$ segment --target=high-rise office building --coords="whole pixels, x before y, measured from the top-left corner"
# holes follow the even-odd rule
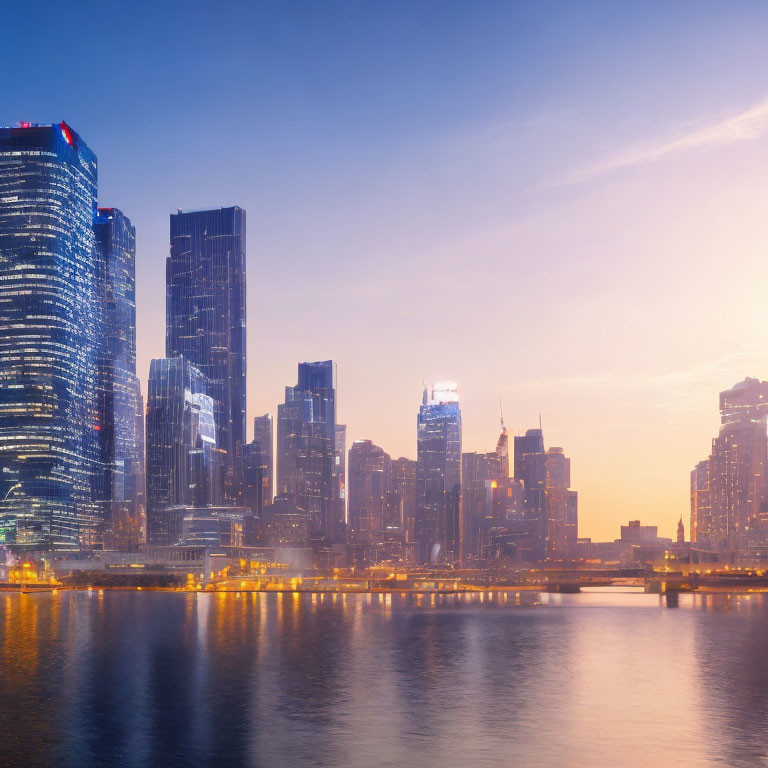
[[[406,561],[413,564],[417,559],[415,532],[417,461],[403,457],[390,461],[390,488],[386,498],[385,513],[385,528],[400,539],[403,550],[402,555]]]
[[[272,503],[274,477],[273,420],[270,414],[263,415],[254,417],[254,443],[258,443],[258,449],[262,457],[262,465],[264,469],[262,477],[262,508]]]
[[[386,496],[390,489],[391,465],[391,458],[383,449],[368,440],[357,440],[351,445],[348,456],[349,482],[349,539],[351,544],[371,545],[383,542],[385,535],[385,525],[384,516]]]
[[[218,447],[227,453],[224,464],[225,486],[228,498],[235,499],[235,461],[246,438],[246,212],[237,206],[215,210],[179,212],[170,216],[170,250],[166,271],[166,358],[181,356],[197,368],[208,381],[208,393],[214,400]]]
[[[331,540],[342,540],[344,535],[344,521],[339,517],[338,480],[336,469],[336,408],[333,361],[299,363],[297,385],[285,388],[285,403],[278,405],[277,446],[277,494],[293,496],[299,514],[305,514],[309,519],[313,536],[322,536]]]
[[[151,360],[149,373],[146,430],[147,525],[149,544],[172,545],[179,541],[184,506],[199,508],[219,503],[220,495],[218,464],[223,458],[216,447],[215,402],[206,392],[208,383],[202,373],[182,357]]]
[[[500,466],[500,477],[505,479],[510,477],[509,448],[509,438],[507,430],[502,419],[501,424],[501,430],[496,447],[496,453],[499,458]]]
[[[464,525],[464,539],[466,543],[464,550],[464,563],[471,559],[482,557],[483,545],[487,543],[487,534],[493,527],[492,489],[497,486],[502,476],[502,462],[498,452],[484,453],[462,453],[462,518]]]
[[[545,493],[546,523],[547,527],[546,544],[547,558],[553,560],[566,560],[568,556],[568,545],[577,543],[577,492],[570,490],[570,461],[559,447],[550,447],[545,454],[545,468],[546,474]]]
[[[768,440],[765,423],[768,419],[768,382],[748,378],[720,394],[721,425],[718,436],[713,440],[711,453],[707,461],[698,464],[692,476],[692,500],[691,539],[699,548],[708,549],[728,558],[764,554],[768,549]]]
[[[704,547],[709,546],[712,539],[712,514],[709,471],[709,460],[700,461],[691,473],[691,499],[690,536],[691,542]]]
[[[75,131],[63,123],[43,126],[24,124],[15,128],[0,128],[0,538],[9,543],[34,548],[75,549],[82,543],[89,545],[99,526],[99,507],[95,502],[103,476],[101,469],[97,399],[100,308],[97,298],[93,220],[97,201],[97,158]]]
[[[543,560],[546,556],[546,536],[547,532],[545,491],[546,487],[546,461],[542,429],[528,429],[524,435],[514,437],[514,477],[523,483],[524,497],[524,513],[518,524],[520,533],[528,537],[532,560]]]
[[[104,544],[106,548],[133,549],[139,543],[143,526],[143,429],[139,430],[140,421],[135,416],[141,408],[140,384],[136,374],[135,238],[135,230],[128,218],[116,208],[99,208],[94,223],[96,250],[97,293],[102,316],[100,339],[98,394],[98,423],[100,427],[101,457],[105,473],[102,497],[104,504]]]
[[[457,563],[460,557],[461,537],[461,448],[462,440],[461,415],[456,384],[452,382],[440,382],[435,384],[430,398],[425,388],[417,420],[417,483],[415,535],[419,545],[418,559],[422,563],[433,563],[439,560]]]
[[[335,514],[336,519],[343,522],[345,527],[348,519],[347,461],[346,440],[347,425],[337,424],[335,428],[335,464],[334,469],[338,489],[337,492],[337,510]]]

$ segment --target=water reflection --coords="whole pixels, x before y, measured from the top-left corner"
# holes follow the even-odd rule
[[[768,762],[764,735],[768,730],[768,598],[763,595],[678,595],[676,611],[668,597],[596,590],[578,595],[538,595],[530,592],[440,596],[392,595],[203,594],[67,592],[1,596],[0,695],[4,704],[0,727],[0,765],[68,766],[265,766],[288,765],[371,766],[432,765],[647,766],[757,766]]]

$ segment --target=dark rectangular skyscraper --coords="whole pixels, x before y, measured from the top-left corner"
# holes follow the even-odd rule
[[[523,482],[524,492],[524,516],[520,524],[520,530],[528,535],[532,549],[533,560],[543,560],[546,555],[546,536],[547,530],[545,497],[547,474],[543,434],[541,429],[528,429],[524,435],[514,437],[514,478]]]
[[[254,417],[254,443],[258,443],[258,450],[262,456],[264,471],[262,478],[262,507],[271,505],[273,495],[273,463],[273,420],[270,414]]]
[[[96,243],[97,286],[101,316],[99,368],[99,407],[98,418],[104,474],[104,486],[101,493],[105,505],[104,545],[109,548],[134,548],[140,537],[143,514],[143,430],[136,416],[141,407],[140,383],[136,375],[135,239],[135,230],[129,219],[116,208],[99,208],[94,223]]]
[[[234,462],[245,439],[246,387],[246,212],[237,206],[215,210],[176,213],[170,216],[170,255],[167,260],[166,277],[166,356],[170,358],[181,355],[201,372],[209,382],[209,393],[214,399],[218,446],[227,453],[225,471],[228,497],[233,498]]]
[[[86,545],[99,520],[93,494],[101,476],[97,415],[97,383],[100,322],[96,280],[93,220],[96,207],[97,167],[95,155],[67,124],[0,128],[0,539],[17,545],[61,549],[77,548],[82,537]]]

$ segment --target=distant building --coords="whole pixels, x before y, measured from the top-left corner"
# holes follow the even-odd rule
[[[299,363],[297,385],[285,388],[285,402],[278,406],[277,441],[277,490],[281,496],[287,494],[294,499],[298,511],[308,517],[313,536],[334,540],[344,539],[345,522],[340,518],[339,487],[336,466],[336,408],[334,378],[334,367],[332,361]]]
[[[505,479],[510,477],[509,446],[509,437],[502,418],[501,425],[501,431],[497,441],[496,450],[500,465],[500,479]]]
[[[246,507],[253,517],[261,518],[264,510],[272,501],[272,416],[266,415],[254,418],[254,440],[242,446],[237,462],[236,492],[239,505]]]
[[[656,542],[658,539],[658,526],[650,525],[641,525],[640,520],[632,520],[626,525],[622,525],[620,529],[621,541],[626,542],[647,544]]]
[[[169,508],[166,513],[170,516],[179,516],[180,544],[184,546],[204,546],[215,547],[226,546],[239,547],[244,545],[244,521],[248,513],[246,509],[240,507],[224,506],[206,506],[202,507],[181,506]]]
[[[23,125],[15,128],[0,128],[0,381],[0,543],[35,549],[72,550],[97,543],[103,522],[103,471],[98,421],[98,360],[101,328],[93,218],[97,199],[97,162],[94,154],[76,132],[64,122],[53,125]]]
[[[226,496],[235,499],[235,463],[246,436],[246,213],[239,206],[205,211],[179,212],[170,216],[170,253],[166,265],[166,358],[182,357],[199,370],[208,381],[207,393],[214,401],[217,446],[225,453],[222,466]]]
[[[307,513],[297,507],[293,496],[286,494],[275,496],[273,503],[265,512],[265,534],[264,541],[269,546],[286,546],[305,547],[310,537],[312,528],[311,521]]]
[[[417,475],[415,536],[419,546],[418,558],[420,563],[433,563],[437,561],[458,562],[460,558],[461,536],[461,458],[462,434],[461,415],[456,384],[452,382],[435,383],[430,398],[425,387],[417,422]]]
[[[149,379],[146,424],[147,522],[149,543],[155,545],[172,545],[177,543],[181,535],[179,515],[167,512],[172,507],[202,507],[219,504],[221,499],[220,475],[218,465],[222,458],[216,446],[215,407],[213,399],[206,393],[208,382],[201,372],[182,357],[151,360]]]

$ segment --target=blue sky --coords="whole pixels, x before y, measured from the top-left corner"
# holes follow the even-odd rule
[[[370,438],[395,455],[415,456],[415,417],[423,379],[455,378],[460,384],[467,450],[490,450],[495,443],[499,394],[510,426],[523,430],[543,415],[546,439],[571,455],[584,535],[613,538],[624,518],[641,517],[671,533],[680,513],[687,519],[687,472],[706,452],[717,425],[717,392],[747,375],[768,378],[764,302],[767,178],[768,8],[764,3],[470,2],[85,2],[65,4],[42,1],[3,7],[3,65],[0,71],[0,121],[69,122],[98,154],[101,204],[120,207],[138,227],[139,374],[145,378],[150,357],[163,355],[164,263],[168,245],[168,214],[177,209],[239,204],[248,212],[249,414],[273,412],[300,359],[338,360],[341,413],[353,438]]]

